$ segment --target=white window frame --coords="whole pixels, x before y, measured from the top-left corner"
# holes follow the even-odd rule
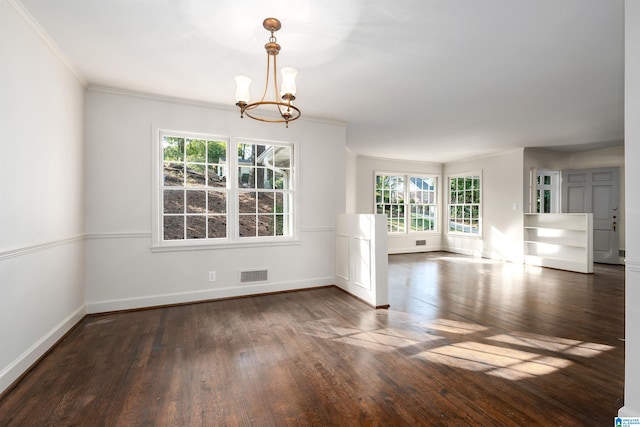
[[[463,236],[477,238],[482,238],[483,232],[483,180],[482,171],[472,171],[468,172],[464,172],[447,174],[445,178],[445,183],[443,183],[443,188],[446,188],[446,196],[447,200],[446,209],[443,216],[443,220],[444,222],[446,217],[446,232],[448,235]],[[478,233],[471,232],[451,230],[450,223],[451,223],[450,214],[452,205],[459,205],[463,206],[468,205],[475,205],[475,203],[452,203],[451,196],[451,178],[464,178],[475,177],[477,176],[479,180],[479,203],[477,203],[478,207]]]
[[[298,214],[299,210],[298,157],[298,145],[296,141],[291,142],[229,136],[154,128],[152,135],[152,243],[151,247],[152,251],[198,250],[223,248],[272,246],[300,244]],[[195,139],[227,141],[227,236],[223,238],[184,239],[180,240],[163,240],[163,188],[162,184],[163,174],[163,155],[162,140],[165,135]],[[238,146],[243,143],[250,144],[288,146],[292,149],[291,182],[293,187],[287,191],[291,193],[291,204],[290,208],[291,216],[290,225],[291,234],[284,236],[271,236],[239,237],[239,210],[238,195],[240,191],[238,184]]]
[[[549,191],[550,195],[549,202],[550,200],[549,213],[560,213],[560,171],[543,169],[538,169],[536,174],[535,183],[535,199],[536,203],[534,209],[535,212],[540,213],[544,213],[545,208],[544,197],[544,191]],[[550,177],[550,184],[544,184],[544,177]],[[540,200],[540,205],[538,206],[537,201],[538,197]]]
[[[431,234],[440,234],[441,198],[441,177],[439,174],[419,173],[398,172],[378,171],[374,171],[373,187],[373,212],[378,213],[378,204],[376,198],[377,185],[376,185],[378,176],[391,176],[404,178],[403,198],[404,214],[404,231],[390,231],[387,226],[388,236],[420,235]],[[411,192],[410,183],[411,178],[435,179],[435,200],[433,204],[435,213],[435,225],[433,230],[411,230],[411,212],[410,193]]]

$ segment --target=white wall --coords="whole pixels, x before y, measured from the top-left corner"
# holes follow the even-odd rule
[[[46,39],[35,30],[29,17],[15,1],[1,0],[0,6],[0,127],[2,134],[0,141],[0,296],[0,392],[4,390],[85,314],[84,261],[84,196],[83,135],[84,87]]]
[[[357,212],[357,196],[358,192],[357,183],[357,174],[358,156],[347,148],[346,153],[346,175],[345,179],[346,199],[346,213],[352,214]]]
[[[478,256],[495,259],[502,259],[519,263],[523,262],[523,172],[524,165],[522,148],[499,154],[461,161],[446,163],[443,170],[445,183],[448,175],[471,172],[482,172],[482,214],[482,238],[444,234],[443,243],[445,249],[453,252]],[[443,215],[446,211],[446,203],[443,207]]]
[[[215,108],[207,105],[96,88],[90,88],[87,98],[87,277],[87,311],[96,312],[318,286],[334,284],[333,233],[334,215],[345,211],[346,130],[344,125],[298,120],[286,129],[284,125],[265,124],[247,118],[241,119],[236,110]],[[152,144],[157,143],[152,136],[153,128],[284,141],[298,141],[298,151],[300,244],[279,246],[164,252],[151,252],[152,186]],[[269,283],[256,285],[238,285],[239,269],[269,268]],[[216,270],[217,282],[208,282],[208,273]]]
[[[624,407],[618,412],[622,416],[640,417],[640,195],[635,187],[629,185],[626,189],[626,290],[626,294],[625,383]],[[640,183],[640,3],[636,0],[625,0],[625,152],[626,156],[625,179],[627,183]]]
[[[433,162],[406,161],[375,158],[360,156],[357,158],[356,185],[357,189],[356,200],[356,213],[374,213],[374,201],[375,173],[380,172],[404,174],[434,174],[440,176],[442,172],[442,164]],[[441,232],[428,232],[426,233],[413,233],[409,235],[388,235],[388,253],[400,253],[442,250]],[[426,246],[416,246],[415,240],[426,240]],[[439,194],[443,184],[439,183]]]

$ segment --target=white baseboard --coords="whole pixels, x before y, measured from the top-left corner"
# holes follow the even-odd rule
[[[388,254],[393,254],[414,253],[430,252],[443,251],[442,247],[438,246],[411,246],[413,247],[401,248],[393,248],[388,250]]]
[[[85,316],[86,312],[84,305],[77,309],[52,329],[0,372],[0,394],[10,386],[49,350],[73,327]]]
[[[302,281],[297,281],[270,283],[263,283],[252,285],[240,285],[224,288],[155,295],[151,295],[111,300],[87,302],[87,314],[102,313],[123,310],[127,310],[167,305],[188,303],[227,298],[247,296],[286,291],[299,290],[335,284],[335,277],[330,277],[318,278]]]

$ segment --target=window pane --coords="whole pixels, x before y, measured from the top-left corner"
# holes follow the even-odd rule
[[[207,159],[208,163],[212,164],[216,164],[225,163],[226,156],[226,142],[222,141],[208,141],[207,155]]]
[[[271,215],[258,215],[258,236],[274,236],[274,217]]]
[[[551,190],[544,190],[544,213],[550,213],[551,199]]]
[[[544,176],[544,184],[547,185],[551,185],[551,176]]]
[[[240,188],[255,188],[255,175],[252,167],[248,167],[240,166],[238,169],[238,184]]]
[[[239,213],[255,213],[257,210],[256,204],[257,196],[255,192],[242,192],[238,194],[239,202]]]
[[[273,213],[274,209],[274,197],[273,193],[269,192],[259,192],[258,195],[258,213]]]
[[[208,238],[226,238],[227,234],[226,229],[226,216],[208,216]]]
[[[186,162],[197,162],[204,163],[206,158],[206,141],[202,140],[187,139],[186,150]]]
[[[163,186],[184,186],[184,164],[180,163],[164,163],[163,172]]]
[[[187,190],[187,213],[206,213],[206,192],[204,191]]]
[[[208,191],[208,213],[216,213],[221,214],[227,212],[227,206],[226,201],[227,197],[226,193],[218,191]]]
[[[186,186],[205,186],[205,166],[197,164],[187,164],[186,166],[187,172]]]
[[[166,161],[184,161],[184,139],[175,137],[167,136],[163,136],[163,159]]]
[[[273,153],[274,147],[269,145],[256,145],[256,165],[261,166],[266,166],[272,169],[274,164]]]
[[[289,213],[288,205],[289,206],[291,205],[290,204],[288,200],[288,196],[280,192],[276,192],[278,193],[274,193],[275,197],[275,211],[278,213]],[[286,206],[285,204],[286,201]]]
[[[256,168],[256,188],[263,189],[274,189],[274,178],[272,169],[262,168]]]
[[[287,225],[289,221],[289,215],[276,215],[275,218],[275,234],[279,236],[289,234],[287,227]]]
[[[163,190],[163,202],[164,206],[163,213],[184,213],[184,190]]]
[[[210,187],[226,187],[226,181],[225,170],[223,166],[209,165],[207,168],[207,185]]]
[[[274,188],[277,189],[289,189],[292,187],[289,181],[289,177],[288,170],[286,174],[284,171],[275,171],[274,174]]]
[[[197,216],[190,215],[186,216],[187,230],[187,239],[199,239],[206,238],[206,217],[202,216]]]
[[[256,219],[255,215],[240,215],[239,220],[239,237],[252,237],[256,236]]]
[[[164,216],[163,233],[163,240],[180,240],[184,239],[184,216]]]
[[[287,169],[291,167],[292,151],[290,147],[276,146],[274,154],[274,164],[276,168],[281,169]]]

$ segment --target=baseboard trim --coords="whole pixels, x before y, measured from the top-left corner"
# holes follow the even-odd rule
[[[388,254],[392,255],[393,254],[415,253],[432,252],[437,252],[443,250],[441,246],[416,246],[418,247],[395,248],[388,250]]]
[[[0,400],[35,366],[61,342],[67,334],[71,332],[76,325],[83,319],[86,314],[85,305],[79,307],[53,328],[45,335],[24,352],[4,369],[0,373]]]
[[[223,288],[165,294],[153,295],[112,300],[88,302],[86,310],[88,314],[95,314],[176,305],[235,298],[255,296],[281,292],[303,290],[333,285],[336,277],[332,276],[302,281],[292,281],[251,285],[246,285]]]

